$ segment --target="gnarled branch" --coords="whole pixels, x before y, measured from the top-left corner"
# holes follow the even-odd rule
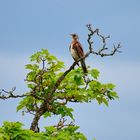
[[[88,24],[87,27],[89,31],[88,37],[87,41],[89,46],[89,52],[93,54],[98,55],[102,57],[107,56],[111,56],[115,54],[116,52],[120,53],[122,51],[118,50],[121,48],[121,43],[116,44],[118,45],[113,44],[113,50],[111,52],[107,53],[103,52],[106,50],[108,50],[108,47],[106,47],[107,43],[106,44],[106,40],[110,38],[109,34],[108,36],[105,36],[101,35],[98,28],[96,29],[92,29],[91,24]],[[97,51],[96,52],[93,48],[93,44],[94,42],[92,41],[92,37],[95,35],[97,35],[101,40],[103,44],[101,48]]]
[[[68,120],[64,118],[61,118],[56,126],[55,124],[54,127],[58,129],[58,130],[68,126],[74,126],[74,124],[75,123],[71,122],[67,124],[64,123]]]
[[[21,98],[27,96],[26,94],[18,95],[14,95],[14,91],[16,90],[16,87],[14,87],[9,91],[4,90],[6,89],[0,89],[0,99],[4,99],[15,98]]]

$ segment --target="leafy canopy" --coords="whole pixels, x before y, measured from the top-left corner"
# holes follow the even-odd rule
[[[82,133],[78,132],[76,132],[79,127],[77,126],[68,126],[65,128],[57,130],[54,126],[45,127],[45,132],[36,133],[31,130],[26,130],[21,127],[24,125],[19,122],[4,122],[3,126],[1,127],[0,128],[0,140],[86,140],[86,138]]]
[[[51,101],[49,105],[49,111],[48,111],[44,113],[44,117],[49,117],[54,114],[57,115],[61,115],[61,117],[69,116],[70,118],[74,119],[73,114],[72,115],[73,110],[72,108],[68,108],[67,105],[68,102],[81,102],[79,103],[87,102],[87,103],[92,101],[96,99],[99,104],[105,103],[104,104],[108,106],[108,101],[113,99],[118,98],[117,94],[114,90],[115,86],[111,83],[103,84],[102,83],[98,81],[99,73],[100,72],[96,69],[90,69],[88,66],[88,74],[86,77],[81,68],[82,67],[78,67],[69,72],[65,78],[58,87],[53,94],[51,98]],[[48,98],[48,96],[57,80],[63,73],[65,67],[63,62],[59,61],[56,57],[50,54],[46,49],[42,49],[42,50],[34,54],[30,57],[31,63],[26,65],[26,69],[30,70],[26,77],[26,80],[29,90],[26,94],[30,96],[25,97],[19,104],[17,108],[17,111],[23,109],[24,112],[27,111],[35,112],[40,105],[44,100]]]
[[[32,55],[30,58],[31,63],[27,64],[25,67],[28,71],[27,75],[25,80],[30,91],[24,94],[26,95],[19,103],[17,107],[17,111],[22,110],[22,114],[28,113],[35,114],[35,117],[39,115],[45,118],[50,117],[53,115],[57,115],[61,118],[70,117],[74,122],[73,109],[67,106],[68,102],[79,103],[87,103],[91,102],[95,100],[100,104],[104,103],[107,107],[109,101],[118,98],[117,94],[114,90],[115,86],[111,83],[105,83],[107,84],[102,83],[98,80],[100,72],[96,69],[92,69],[88,66],[88,73],[89,74],[85,75],[80,67],[76,67],[68,72],[68,73],[64,75],[65,67],[64,63],[60,61],[54,56],[49,53],[46,49],[43,49]],[[22,124],[18,122],[4,122],[3,126],[0,129],[0,139],[3,140],[23,140],[38,140],[36,139],[43,140],[86,140],[87,138],[81,133],[76,131],[79,127],[72,124],[65,125],[64,122],[60,125],[60,122],[55,126],[45,126],[45,132],[35,133],[30,130],[26,130],[22,128]],[[37,121],[39,121],[39,117]]]

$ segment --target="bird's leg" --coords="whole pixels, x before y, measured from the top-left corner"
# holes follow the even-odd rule
[[[75,58],[74,60],[79,67],[79,64]]]

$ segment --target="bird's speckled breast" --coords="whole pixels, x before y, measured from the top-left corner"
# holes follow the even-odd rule
[[[74,59],[78,60],[79,58],[76,51],[74,50],[73,45],[74,44],[71,44],[70,49],[71,54]]]

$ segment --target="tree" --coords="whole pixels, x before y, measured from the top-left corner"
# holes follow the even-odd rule
[[[73,64],[66,70],[63,62],[59,61],[56,57],[50,54],[47,49],[43,49],[32,55],[30,58],[31,63],[27,64],[25,68],[29,70],[25,80],[29,89],[28,93],[16,95],[14,92],[16,88],[14,88],[10,91],[5,91],[7,90],[2,89],[0,95],[0,99],[19,98],[23,98],[19,103],[17,107],[17,111],[22,110],[22,114],[29,113],[35,116],[34,117],[29,130],[22,130],[22,124],[18,122],[12,123],[6,121],[0,129],[0,137],[4,139],[15,139],[13,140],[20,139],[29,139],[29,137],[33,139],[44,139],[55,140],[59,139],[64,140],[72,140],[70,139],[79,140],[86,140],[86,137],[81,133],[76,131],[79,127],[74,125],[73,120],[74,122],[73,109],[68,107],[67,105],[69,102],[78,103],[84,103],[84,102],[88,103],[95,100],[100,104],[104,103],[107,107],[109,101],[118,98],[117,94],[114,90],[115,86],[111,83],[103,84],[98,79],[99,75],[99,71],[97,69],[93,69],[88,66],[88,74],[84,74],[81,67],[75,68],[77,62],[73,62]],[[82,59],[86,59],[90,55],[98,55],[102,57],[107,56],[113,56],[116,52],[120,52],[119,49],[121,47],[120,42],[116,47],[115,44],[111,53],[104,53],[108,49],[106,46],[106,40],[110,37],[108,36],[106,37],[100,34],[99,29],[93,29],[89,23],[87,26],[89,32],[87,41],[89,46],[89,50],[84,57],[78,60],[78,63]],[[41,117],[48,118],[46,117],[51,117],[54,115],[59,115],[61,119],[59,120],[58,124],[53,126],[49,126],[45,127],[46,131],[38,133],[32,133],[35,132],[39,132],[39,128],[38,123]],[[92,39],[95,35],[100,38],[103,45],[99,51],[95,51],[93,48],[94,43]],[[72,122],[66,124],[66,117],[71,117]]]

